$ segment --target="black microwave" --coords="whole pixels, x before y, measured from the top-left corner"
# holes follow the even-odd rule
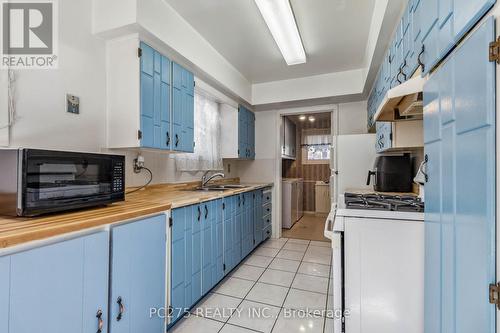
[[[0,149],[0,215],[31,217],[51,213],[105,205],[125,200],[125,156],[89,153],[56,151],[33,149]]]

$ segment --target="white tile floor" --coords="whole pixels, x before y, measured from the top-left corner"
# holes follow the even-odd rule
[[[329,243],[282,238],[278,240],[268,240],[257,249],[209,294],[194,307],[191,315],[178,322],[169,332],[176,333],[250,333],[254,332],[271,333],[329,333],[333,331],[333,319],[329,318],[327,312],[323,312],[331,302],[332,297],[331,262],[331,248]]]

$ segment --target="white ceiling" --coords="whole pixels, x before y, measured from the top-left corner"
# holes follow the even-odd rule
[[[252,83],[267,82],[337,72],[366,67],[365,60],[366,47],[375,0],[290,0],[303,41],[307,56],[307,64],[287,66],[264,21],[253,0],[165,0],[225,58]]]

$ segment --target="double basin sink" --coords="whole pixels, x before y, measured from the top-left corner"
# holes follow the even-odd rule
[[[202,187],[200,187],[196,188],[196,191],[223,191],[235,189],[244,189],[250,187],[248,186],[236,184],[226,184],[224,185],[213,185]]]

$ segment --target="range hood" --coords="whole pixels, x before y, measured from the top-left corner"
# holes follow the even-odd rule
[[[427,79],[416,74],[413,78],[387,91],[382,102],[378,108],[374,116],[375,121],[392,121],[412,119],[421,119],[423,114],[423,88]]]

